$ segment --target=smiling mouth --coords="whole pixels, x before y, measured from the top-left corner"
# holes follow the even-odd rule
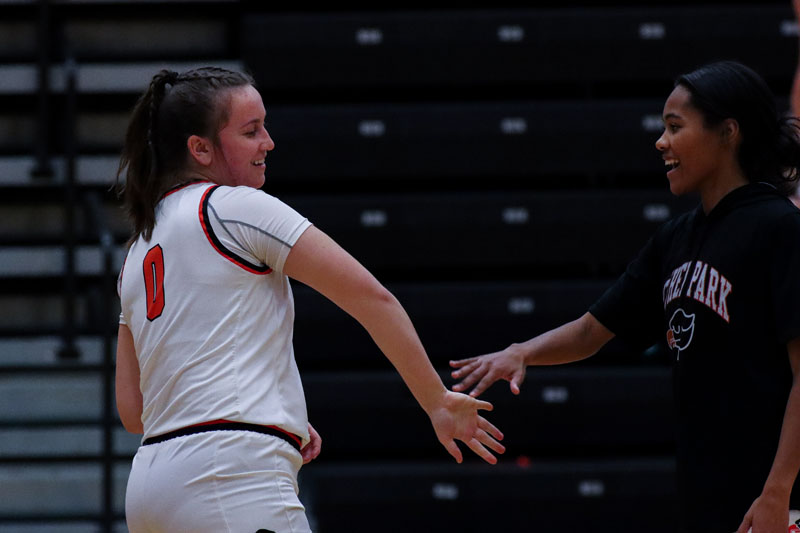
[[[669,167],[670,170],[674,170],[680,166],[680,164],[679,160],[675,159],[665,159],[664,162],[665,166]]]
[[[252,165],[257,166],[263,166],[265,163],[265,159],[261,159],[261,160],[254,161],[253,160]]]

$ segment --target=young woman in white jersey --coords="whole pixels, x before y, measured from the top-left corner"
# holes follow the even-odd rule
[[[396,369],[432,422],[437,438],[458,463],[463,460],[457,439],[490,464],[504,451],[501,432],[477,412],[492,409],[491,404],[446,389],[432,365],[402,305],[360,264],[319,229],[283,202],[261,191],[268,155],[275,145],[264,126],[266,111],[250,76],[216,68],[203,68],[179,74],[165,70],[156,75],[133,111],[120,164],[124,203],[133,225],[133,237],[120,278],[121,315],[118,340],[116,389],[118,409],[125,428],[134,433],[143,433],[143,443],[134,458],[126,498],[126,517],[131,533],[306,532],[310,528],[298,495],[296,479],[300,466],[318,455],[321,440],[308,422],[302,386],[292,350],[293,305],[289,278],[296,279],[323,294],[361,323]]]

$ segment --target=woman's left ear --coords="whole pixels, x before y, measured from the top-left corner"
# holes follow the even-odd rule
[[[201,165],[206,166],[212,165],[213,157],[213,147],[211,143],[208,139],[195,135],[191,135],[187,141],[187,146],[189,153],[194,160]]]
[[[738,145],[741,141],[740,129],[739,126],[738,121],[732,118],[730,118],[723,121],[722,128],[722,133],[723,137],[727,142],[732,143]]]

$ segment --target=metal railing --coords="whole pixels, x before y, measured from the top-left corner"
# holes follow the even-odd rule
[[[36,163],[32,173],[33,177],[52,178],[53,172],[50,157],[49,146],[47,142],[48,122],[50,118],[50,50],[51,23],[50,4],[49,0],[38,0],[39,10],[37,28],[37,74],[38,78],[37,103],[37,136],[39,140],[36,144]]]
[[[18,429],[87,427],[100,428],[102,437],[100,448],[86,446],[98,450],[85,454],[71,455],[57,452],[43,455],[35,452],[0,456],[0,465],[97,464],[102,468],[99,509],[93,506],[75,513],[36,511],[0,513],[0,530],[4,530],[4,524],[62,523],[90,522],[98,525],[93,531],[112,532],[116,522],[123,518],[114,509],[114,464],[123,457],[114,453],[114,432],[120,426],[114,411],[114,354],[116,323],[114,314],[116,299],[115,283],[117,274],[114,260],[118,247],[105,216],[102,192],[80,188],[77,173],[78,143],[76,139],[79,95],[77,62],[68,49],[64,51],[63,123],[56,125],[52,114],[54,102],[50,73],[53,66],[50,55],[52,34],[51,1],[38,0],[37,45],[37,139],[31,176],[43,181],[39,184],[59,190],[63,198],[64,223],[61,243],[64,258],[61,297],[63,312],[55,363],[41,367],[21,366],[4,367],[4,371],[22,375],[81,372],[99,377],[102,408],[99,415],[77,419],[49,419],[11,420],[0,423],[0,428]],[[99,247],[103,263],[93,287],[100,287],[97,314],[101,319],[85,328],[79,325],[77,304],[86,285],[76,269],[76,253],[80,241],[88,238]],[[102,356],[99,364],[85,362],[76,338],[84,330],[102,339]],[[50,131],[59,126],[65,169],[63,181],[55,179]],[[76,218],[81,215],[85,217],[85,230],[80,232]]]
[[[88,222],[87,226],[93,230],[93,236],[99,244],[102,257],[101,279],[100,331],[102,338],[102,413],[100,422],[103,436],[101,457],[102,471],[102,501],[99,521],[103,532],[112,533],[115,518],[113,496],[114,482],[113,478],[114,452],[113,431],[117,424],[113,411],[114,399],[114,360],[113,351],[114,343],[113,316],[116,274],[114,265],[115,241],[104,215],[102,199],[97,191],[86,191],[82,196],[81,206],[85,211]],[[64,357],[76,357],[78,353],[74,345],[74,305],[77,293],[77,287],[75,282],[74,259],[76,243],[74,213],[79,206],[75,175],[77,152],[75,137],[77,113],[77,64],[69,54],[64,64],[67,79],[66,94],[66,115],[65,156],[66,164],[65,201],[67,214],[65,248],[66,265],[65,292],[65,317],[63,345],[60,355]]]

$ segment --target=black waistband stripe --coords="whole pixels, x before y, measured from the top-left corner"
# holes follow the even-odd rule
[[[163,442],[174,438],[212,431],[247,431],[270,435],[278,437],[286,441],[299,451],[301,450],[300,444],[301,440],[298,436],[289,434],[279,429],[273,427],[239,422],[219,422],[221,423],[204,424],[186,427],[160,435],[146,438],[141,445],[145,446]]]

